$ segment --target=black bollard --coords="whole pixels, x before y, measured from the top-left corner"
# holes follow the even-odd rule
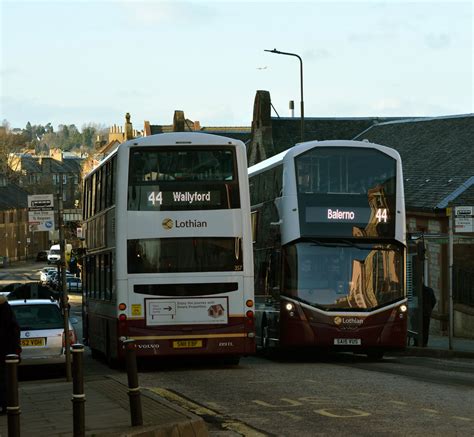
[[[80,344],[74,344],[72,347],[73,360],[72,364],[73,390],[72,398],[73,408],[73,437],[81,437],[85,436],[85,404],[84,383],[83,360],[84,345]]]
[[[138,382],[137,359],[136,361],[135,341],[132,339],[123,341],[123,346],[126,351],[126,363],[128,379],[128,392],[130,405],[131,421],[132,426],[140,426],[143,424],[141,400],[140,389]]]
[[[5,358],[7,373],[7,404],[8,426],[8,437],[20,437],[20,413],[18,387],[18,372],[19,356],[15,354],[8,354]]]

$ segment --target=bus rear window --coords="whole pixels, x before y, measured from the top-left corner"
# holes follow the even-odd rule
[[[140,239],[128,240],[127,245],[128,273],[172,273],[195,272],[241,271],[243,267],[242,251],[240,238],[201,238],[170,238]]]
[[[234,154],[232,149],[185,149],[180,150],[174,149],[150,149],[131,149],[130,154],[130,178],[132,182],[167,181],[177,180],[182,181],[231,181],[235,179],[234,170]]]
[[[240,201],[234,149],[226,148],[192,149],[188,148],[177,149],[161,148],[136,148],[130,150],[130,158],[128,188],[128,210],[150,211],[155,210],[224,209],[240,207]]]

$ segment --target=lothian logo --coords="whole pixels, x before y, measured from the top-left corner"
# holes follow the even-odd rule
[[[173,225],[173,220],[169,218],[165,218],[162,223],[162,227],[166,230],[168,230],[172,229],[174,224]]]

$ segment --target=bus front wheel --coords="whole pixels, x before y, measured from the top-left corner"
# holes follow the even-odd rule
[[[374,361],[380,361],[382,360],[384,355],[384,351],[369,351],[367,354],[369,360]]]
[[[261,348],[263,352],[267,352],[269,349],[269,331],[268,324],[266,320],[264,320],[262,324],[261,333]]]

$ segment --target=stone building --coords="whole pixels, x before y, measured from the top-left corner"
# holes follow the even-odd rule
[[[0,174],[0,267],[6,267],[10,261],[24,260],[35,256],[38,251],[48,249],[48,239],[49,237],[47,232],[31,232],[28,223],[28,217],[27,200],[28,192],[15,184],[7,183],[7,179]]]

